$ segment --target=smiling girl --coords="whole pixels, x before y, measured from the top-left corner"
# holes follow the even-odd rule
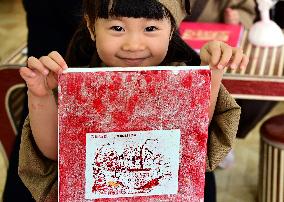
[[[225,67],[238,68],[246,68],[248,60],[240,49],[233,48],[224,43],[216,41],[207,43],[201,50],[200,57],[189,47],[182,40],[178,34],[177,29],[184,16],[190,9],[189,1],[174,0],[84,0],[84,25],[75,35],[69,49],[69,55],[65,61],[59,53],[54,51],[47,56],[39,58],[32,57],[28,58],[27,67],[20,68],[20,74],[26,82],[28,87],[29,109],[30,113],[23,128],[22,140],[20,152],[19,175],[37,201],[56,200],[57,196],[57,134],[58,126],[56,96],[53,90],[57,88],[57,76],[70,66],[109,67],[119,66],[124,67],[154,66],[163,65],[171,66],[182,65],[210,65],[212,72],[210,107],[209,116],[210,120],[207,161],[207,169],[211,170],[215,168],[231,148],[237,130],[240,111],[239,107],[221,84],[222,77]]]

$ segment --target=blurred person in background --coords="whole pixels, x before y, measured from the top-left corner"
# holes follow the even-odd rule
[[[75,31],[81,22],[81,8],[82,0],[77,0],[23,0],[23,4],[26,12],[26,20],[28,31],[27,44],[28,52],[28,56],[39,57],[43,55],[47,55],[51,51],[55,50],[64,56],[66,52],[69,43]],[[22,118],[16,139],[12,154],[9,160],[9,165],[6,182],[3,195],[3,202],[11,202],[18,201],[25,202],[34,201],[30,193],[21,180],[18,175],[18,169],[19,151],[22,127],[24,120],[28,113],[27,100],[27,96],[26,96]]]
[[[229,24],[241,24],[247,29],[251,26],[255,19],[256,15],[256,5],[255,0],[191,0],[192,12],[190,16],[186,17],[185,21],[202,22],[219,22]]]

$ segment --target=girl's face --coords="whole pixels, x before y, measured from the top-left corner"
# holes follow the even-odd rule
[[[106,65],[111,67],[116,66],[122,67],[147,66],[155,66],[160,64],[166,56],[171,36],[171,22],[166,17],[162,20],[155,20],[143,18],[136,18],[122,17],[120,18],[116,18],[104,19],[100,18],[96,20],[95,27],[95,33],[96,45],[99,56]]]

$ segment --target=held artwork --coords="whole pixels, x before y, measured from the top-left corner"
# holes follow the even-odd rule
[[[208,67],[170,66],[172,67],[102,68],[70,68],[63,74],[59,78],[58,102],[59,106],[59,201],[176,201],[203,201],[204,180],[207,138],[209,120],[208,116],[209,106],[211,73]]]

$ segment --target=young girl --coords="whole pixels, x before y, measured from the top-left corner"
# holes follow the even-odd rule
[[[209,116],[211,121],[209,131],[207,170],[214,169],[230,149],[237,130],[240,111],[239,107],[221,84],[224,67],[229,66],[233,68],[245,68],[248,62],[247,58],[240,49],[233,48],[221,42],[216,41],[208,43],[201,49],[200,60],[193,50],[184,43],[177,33],[177,28],[185,15],[190,9],[189,1],[157,0],[84,0],[84,15],[85,25],[75,35],[71,45],[67,62],[55,51],[38,59],[33,57],[29,57],[27,67],[20,68],[20,74],[26,82],[28,87],[29,107],[29,115],[23,129],[22,140],[20,152],[19,175],[37,201],[55,200],[57,196],[57,115],[56,94],[52,93],[57,86],[57,77],[68,66],[119,66],[123,67],[130,66],[185,65],[210,65],[212,69],[212,85]]]

